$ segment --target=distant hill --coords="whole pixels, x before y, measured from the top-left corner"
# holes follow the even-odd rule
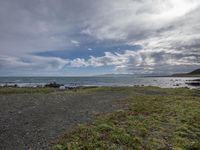
[[[96,77],[137,77],[137,75],[131,74],[105,74],[101,75],[96,75]]]
[[[193,71],[187,74],[191,75],[200,75],[200,69],[197,69]]]
[[[161,76],[163,75],[151,74],[104,74],[100,75],[95,75],[95,77],[134,77],[132,78],[137,77],[154,77]]]
[[[185,77],[196,76],[200,77],[200,69],[197,69],[191,72],[187,73],[174,74],[170,76],[177,77]]]
[[[137,74],[109,74],[95,75],[95,77],[194,77],[192,76],[196,77],[200,77],[200,69],[197,69],[193,71],[188,73],[182,73],[169,75],[165,75],[151,74],[139,74],[141,75]]]

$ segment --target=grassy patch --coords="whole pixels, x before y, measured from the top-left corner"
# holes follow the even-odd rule
[[[141,88],[105,88],[95,90],[106,90],[122,92],[132,92],[139,93],[142,95],[129,98],[122,103],[129,104],[129,109],[119,111],[107,114],[99,115],[93,123],[80,125],[73,130],[72,132],[65,135],[59,139],[52,149],[55,150],[92,150],[96,149],[103,150],[127,150],[131,149],[140,150],[166,150],[170,149],[177,150],[200,150],[200,90],[190,90],[185,88],[175,89],[165,89],[149,87],[143,87]]]
[[[144,94],[150,93],[151,94],[153,93],[151,92],[156,92],[160,94],[160,93],[164,91],[163,90],[162,88],[149,86],[147,87],[138,87],[140,88],[136,87],[91,87],[93,88],[89,87],[88,88],[86,87],[75,89],[67,91],[70,92],[75,92],[83,94],[93,94],[97,92],[101,92],[105,91],[110,92],[117,92],[130,94],[132,93],[137,94],[135,93],[141,94],[139,93]],[[164,92],[166,91],[165,89]]]
[[[31,93],[48,93],[56,91],[55,89],[51,88],[21,88],[7,87],[9,88],[4,87],[2,88],[0,88],[0,94],[16,94]]]

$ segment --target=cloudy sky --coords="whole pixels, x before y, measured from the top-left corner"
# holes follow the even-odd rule
[[[186,72],[200,67],[200,0],[95,0],[0,0],[0,76],[73,76],[119,73],[148,74],[167,74],[181,72]]]

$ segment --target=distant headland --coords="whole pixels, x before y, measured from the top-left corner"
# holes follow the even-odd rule
[[[187,73],[174,74],[170,76],[174,77],[200,77],[200,69],[197,69],[191,72]]]
[[[188,73],[181,73],[173,74],[169,75],[171,74],[166,75],[168,74],[164,75],[152,74],[151,75],[147,74],[142,74],[144,75],[139,74],[135,75],[137,74],[109,74],[95,75],[95,77],[200,77],[200,69],[195,69],[197,70],[194,70]]]

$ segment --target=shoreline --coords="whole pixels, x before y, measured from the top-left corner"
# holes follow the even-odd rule
[[[118,87],[122,86],[124,87],[128,86],[132,87],[137,86],[135,87],[148,86],[155,86],[165,88],[171,88],[184,87],[193,88],[198,86],[198,84],[196,84],[200,78],[196,77],[184,77],[186,78],[178,77],[148,77],[134,78],[128,77],[130,78],[115,77],[110,78],[112,77],[84,78],[63,78],[39,78],[41,77],[36,78],[32,78],[28,77],[24,78],[20,78],[20,77],[16,78],[12,77],[14,78],[8,78],[4,79],[0,78],[0,87],[23,87],[28,88],[30,87],[35,88],[40,87],[38,88],[47,87],[52,87],[64,89],[72,88],[85,87],[101,87],[105,86],[110,87]],[[189,82],[193,83],[194,80],[195,82],[194,86]]]
[[[174,83],[173,85],[169,86],[157,85],[145,84],[147,85],[141,84],[134,84],[126,85],[128,84],[122,85],[80,85],[76,84],[66,85],[54,83],[43,84],[27,83],[18,83],[0,84],[0,88],[37,88],[53,88],[65,90],[70,89],[88,88],[101,87],[148,87],[148,86],[164,88],[190,88],[188,89],[198,88],[196,89],[200,88],[200,81],[199,79],[195,79],[193,80],[186,80],[183,85],[183,83]]]

